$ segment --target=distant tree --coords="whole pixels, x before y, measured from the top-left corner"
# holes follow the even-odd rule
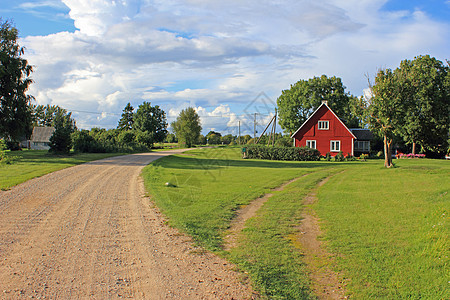
[[[234,141],[236,137],[231,134],[227,134],[227,135],[221,137],[221,139],[220,139],[222,143],[227,145],[231,143],[233,141]]]
[[[175,134],[171,133],[168,133],[164,142],[171,143],[177,143],[178,141]]]
[[[22,56],[24,53],[24,48],[19,46],[18,41],[18,32],[8,20],[4,22],[0,18],[0,136],[4,137],[9,141],[16,141],[22,136],[26,134],[28,129],[31,128],[31,111],[29,107],[31,101],[33,97],[25,94],[32,82],[30,76],[32,72],[32,68]]]
[[[91,135],[90,134],[88,130],[82,130],[78,131],[78,130],[73,133],[72,134],[72,138],[73,148],[75,152],[93,153],[104,152],[105,152],[103,148],[99,145],[98,141]]]
[[[345,92],[345,89],[340,78],[334,76],[329,78],[325,74],[320,77],[315,77],[308,80],[301,80],[294,84],[287,90],[283,90],[277,101],[279,117],[279,123],[282,129],[287,133],[292,133],[296,131],[322,103],[322,101],[328,101],[328,106],[341,118],[342,118],[348,127],[355,127],[359,125],[358,119],[351,112],[352,105],[351,104],[355,97],[352,96]]]
[[[53,120],[53,125],[55,129],[54,133],[50,138],[49,146],[50,146],[49,152],[60,154],[65,154],[69,153],[72,147],[72,134],[75,132],[76,128],[74,120],[71,117],[71,113],[64,113],[65,109],[58,114],[56,114]]]
[[[118,124],[117,129],[122,130],[131,130],[133,129],[134,121],[134,109],[131,104],[132,103],[128,103],[123,110],[123,112]]]
[[[202,129],[199,115],[197,113],[194,108],[190,107],[182,110],[176,120],[176,121],[172,122],[171,125],[179,142],[181,143],[185,143],[186,147],[190,147],[199,141],[200,133]]]
[[[198,144],[202,145],[206,145],[207,141],[206,140],[206,136],[205,136],[201,134],[200,134],[198,139],[197,142]]]
[[[56,105],[32,105],[32,112],[33,126],[44,126],[51,127],[49,126],[55,127],[55,120],[59,117],[64,117],[68,114],[67,110],[63,108]],[[71,122],[75,124],[75,120],[71,118],[71,112],[70,114]]]
[[[422,151],[431,151],[437,153],[446,151],[450,120],[450,94],[449,67],[445,65],[440,61],[427,55],[417,57],[413,60],[405,60],[401,62],[400,67],[394,71],[399,79],[399,84],[403,86],[401,95],[405,111],[405,118],[403,124],[398,129],[399,133],[407,143],[412,145],[412,153],[416,154],[416,143],[420,146]]]
[[[167,124],[166,115],[164,111],[160,109],[159,105],[152,106],[150,102],[143,102],[138,108],[134,116],[134,129],[143,132],[147,131],[148,133],[152,135],[152,139],[151,143],[146,143],[149,147],[154,143],[163,142],[168,132],[167,129]]]
[[[207,143],[210,144],[216,145],[221,143],[221,137],[222,137],[221,133],[213,131],[211,131],[206,135],[207,141]]]
[[[249,140],[253,139],[252,138],[251,136],[247,134],[248,135],[241,136],[241,144],[247,144]]]

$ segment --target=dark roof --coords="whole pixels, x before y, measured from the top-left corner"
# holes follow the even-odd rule
[[[372,140],[373,138],[373,133],[368,129],[363,129],[355,128],[349,130],[356,136],[357,140]]]
[[[53,127],[34,127],[33,130],[31,138],[32,143],[33,142],[49,142],[49,140],[55,130],[55,128]]]

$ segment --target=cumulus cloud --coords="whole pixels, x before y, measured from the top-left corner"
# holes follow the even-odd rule
[[[379,66],[396,67],[402,59],[428,53],[442,60],[447,54],[449,43],[444,37],[450,34],[449,24],[436,21],[421,10],[383,11],[385,1],[363,0],[328,0],[324,1],[302,0],[256,1],[166,0],[65,0],[61,2],[46,0],[22,5],[31,8],[41,6],[66,5],[76,28],[75,32],[61,32],[45,36],[28,36],[21,41],[27,49],[26,56],[35,69],[33,76],[35,81],[30,90],[40,104],[56,104],[73,110],[90,112],[77,114],[79,127],[101,126],[114,127],[125,104],[130,102],[136,107],[145,100],[160,105],[170,116],[188,105],[196,108],[203,118],[204,128],[234,128],[239,120],[246,124],[254,122],[243,110],[261,92],[265,92],[274,102],[282,90],[299,80],[322,75],[339,76],[353,94],[361,95],[367,86],[364,74],[373,74]],[[218,117],[219,112],[227,117]],[[263,118],[270,118],[268,112]]]

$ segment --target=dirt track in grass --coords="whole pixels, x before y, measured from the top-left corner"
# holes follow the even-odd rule
[[[114,157],[73,167],[31,180],[8,191],[0,191],[0,298],[58,298],[62,299],[77,298],[108,299],[124,298],[147,299],[247,299],[252,297],[252,291],[238,280],[239,276],[228,262],[214,255],[195,248],[189,238],[166,225],[166,220],[144,195],[143,184],[139,177],[142,168],[155,159],[180,151],[179,150]]]
[[[312,284],[312,289],[319,299],[346,299],[345,292],[345,284],[341,282],[338,275],[327,266],[332,262],[332,255],[328,253],[323,243],[319,240],[319,236],[322,235],[319,224],[319,220],[310,206],[317,201],[316,190],[328,181],[329,177],[319,182],[316,187],[302,200],[305,207],[302,214],[302,219],[298,228],[297,243],[303,253],[305,262],[309,271]],[[268,193],[261,197],[257,198],[248,205],[239,210],[236,217],[231,224],[224,242],[224,249],[228,251],[237,246],[236,241],[239,234],[244,228],[247,220],[255,216],[257,212],[274,194]],[[294,182],[307,175],[293,179],[272,190],[273,192],[278,191],[282,191],[285,187]]]
[[[241,208],[238,212],[236,216],[231,223],[226,236],[224,240],[224,250],[228,251],[237,246],[236,242],[238,234],[243,230],[245,226],[245,222],[249,219],[255,216],[256,212],[275,194],[272,193],[268,193],[254,200],[249,204]],[[302,177],[295,178],[287,182],[276,188],[272,189],[272,192],[281,191],[288,185],[298,180]]]
[[[329,266],[333,261],[332,255],[328,252],[323,243],[318,238],[322,233],[319,224],[319,220],[310,205],[314,204],[317,200],[316,192],[318,188],[326,183],[329,179],[329,177],[319,182],[316,188],[311,191],[303,200],[305,207],[302,214],[302,219],[299,228],[299,233],[297,239],[304,256],[304,260],[308,267],[313,289],[316,295],[321,299],[346,299],[345,292],[345,284],[341,281],[339,277]]]

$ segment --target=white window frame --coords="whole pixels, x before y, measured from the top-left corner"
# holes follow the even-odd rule
[[[317,149],[316,146],[316,140],[306,140],[306,146],[313,149]]]
[[[341,151],[341,141],[339,140],[331,140],[330,143],[330,152],[337,152]]]
[[[320,120],[322,121],[318,121],[318,129],[321,130],[329,130],[329,121]]]

